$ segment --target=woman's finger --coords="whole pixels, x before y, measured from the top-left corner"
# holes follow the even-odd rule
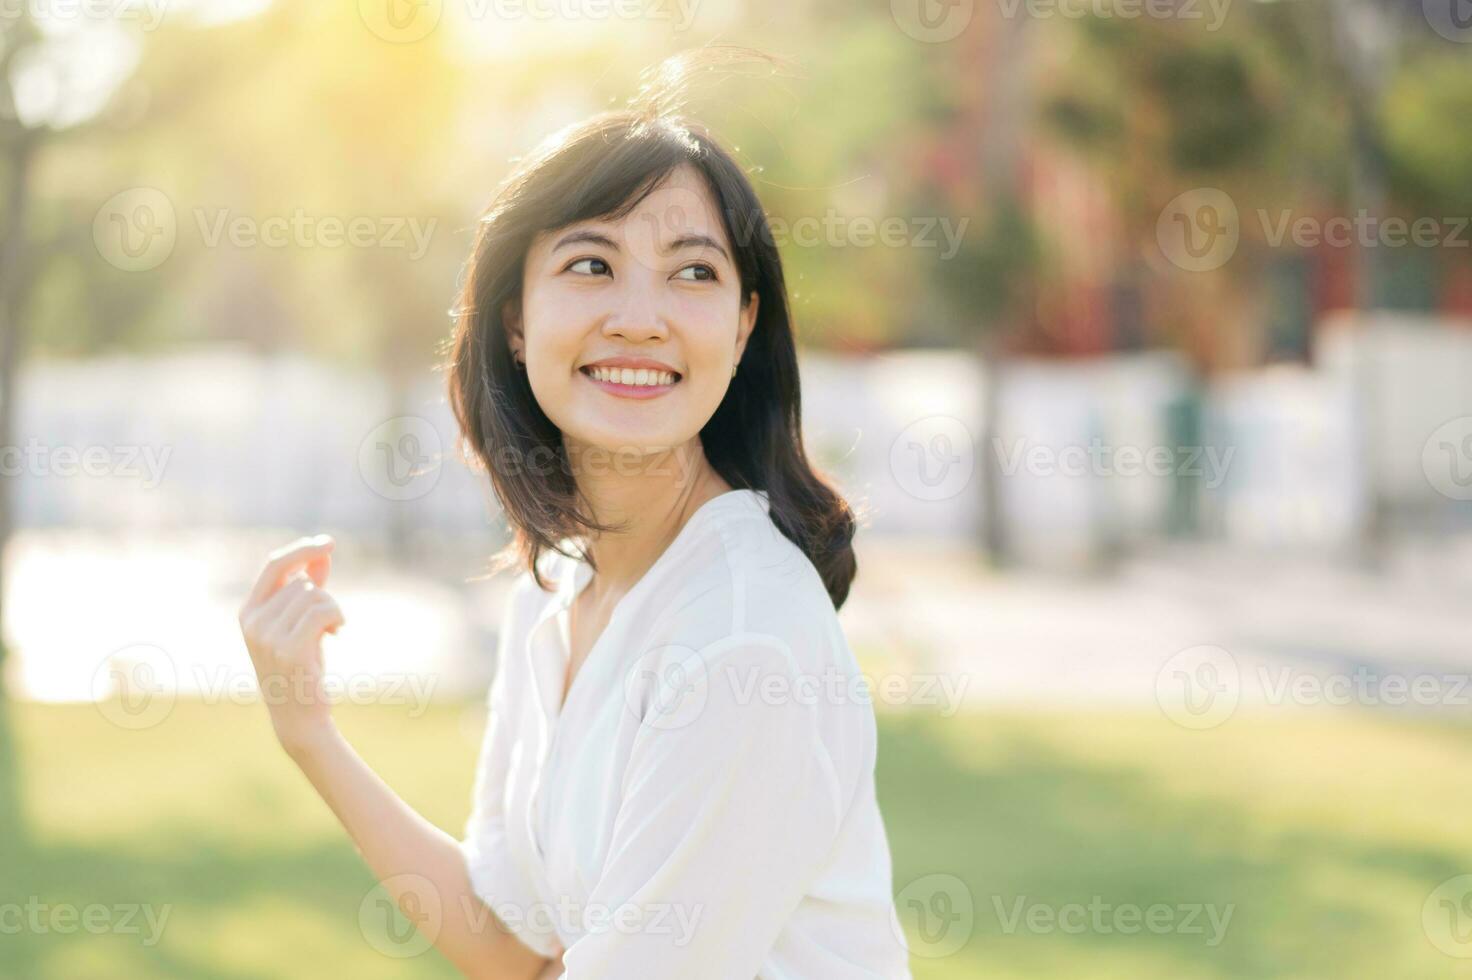
[[[255,625],[257,634],[264,635],[279,620],[286,609],[310,588],[310,581],[303,577],[290,580],[264,602],[254,609],[251,619]]]
[[[306,618],[312,615],[319,607],[324,608],[334,615],[336,622],[333,629],[343,621],[341,611],[334,599],[325,590],[313,589],[308,593],[308,597],[306,602],[297,607],[293,607],[290,617],[283,617],[288,623],[288,632],[293,635]]]
[[[312,650],[325,631],[343,623],[342,613],[336,607],[335,603],[317,603],[310,608],[292,630],[287,641],[286,648],[294,660]]]
[[[282,587],[292,573],[300,569],[305,569],[314,583],[320,585],[325,583],[330,566],[330,554],[335,542],[331,537],[324,534],[309,538],[303,538],[271,554],[256,581],[242,611],[242,616],[246,610],[263,603]]]
[[[290,581],[278,591],[269,597],[265,603],[245,613],[241,621],[242,631],[249,647],[269,650],[281,643],[287,631],[283,628],[282,619],[285,612],[292,604],[309,595],[310,582],[303,577]],[[253,656],[257,650],[252,649]]]
[[[295,593],[292,599],[281,609],[278,618],[283,633],[289,636],[303,617],[318,600],[321,590],[304,579],[303,584]]]

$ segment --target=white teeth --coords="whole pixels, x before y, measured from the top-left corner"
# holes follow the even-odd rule
[[[650,386],[669,385],[674,383],[675,375],[671,372],[648,369],[595,367],[588,368],[591,376],[599,380],[634,386]]]

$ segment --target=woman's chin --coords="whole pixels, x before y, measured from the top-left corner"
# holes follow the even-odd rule
[[[683,436],[670,433],[665,425],[641,426],[621,426],[614,428],[605,425],[592,430],[584,430],[569,442],[579,447],[585,458],[604,461],[619,459],[632,460],[659,455],[688,444],[698,433]],[[627,469],[620,471],[630,475],[655,475]]]

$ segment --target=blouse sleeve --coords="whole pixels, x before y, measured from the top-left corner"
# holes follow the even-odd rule
[[[472,794],[472,810],[459,843],[474,893],[496,914],[501,926],[519,938],[525,945],[543,957],[554,957],[562,951],[550,922],[525,913],[537,907],[538,899],[530,881],[513,858],[506,831],[504,802],[512,749],[516,738],[515,713],[517,678],[523,676],[511,659],[517,626],[515,612],[521,589],[513,589],[508,598],[498,650],[496,672],[488,696],[489,715],[480,753]]]
[[[623,801],[615,822],[603,871],[590,893],[582,937],[572,943],[562,959],[568,980],[680,977],[752,980],[836,838],[840,809],[838,785],[832,762],[818,734],[815,700],[793,696],[795,675],[791,654],[779,638],[746,636],[658,665],[646,697],[633,696],[642,718],[623,780]]]

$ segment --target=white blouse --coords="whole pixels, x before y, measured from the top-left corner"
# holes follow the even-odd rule
[[[890,856],[874,786],[876,731],[873,711],[833,607],[814,565],[771,521],[765,492],[738,488],[700,506],[649,570],[621,600],[573,680],[565,705],[559,708],[569,653],[568,609],[593,573],[585,561],[544,554],[550,595],[523,570],[509,596],[470,815],[461,845],[475,892],[529,948],[562,962],[568,980],[731,978],[735,980],[844,980],[908,978],[907,953],[893,905]]]

